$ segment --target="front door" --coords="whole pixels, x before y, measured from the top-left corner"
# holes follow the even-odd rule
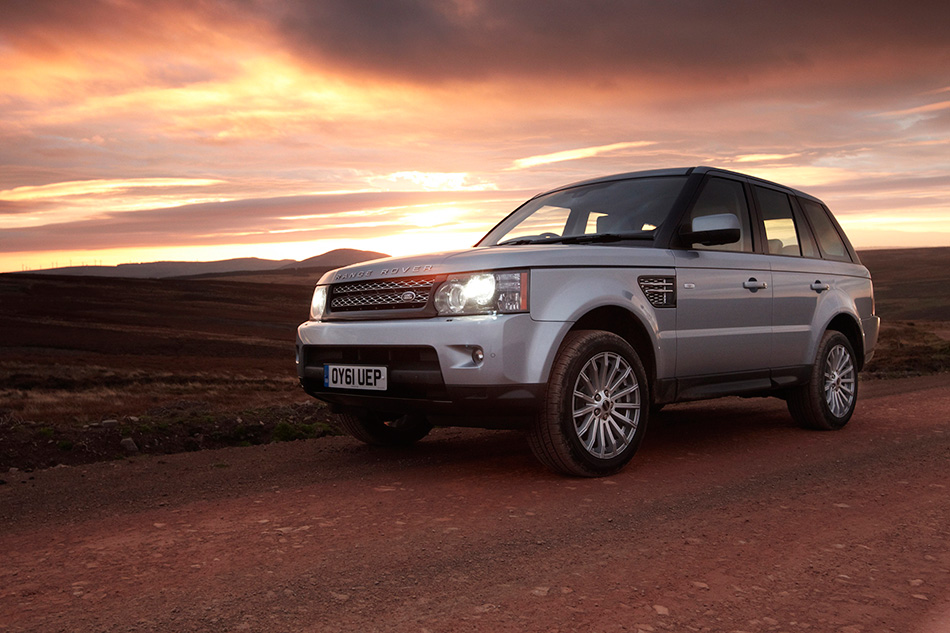
[[[677,353],[676,378],[686,378],[768,370],[771,352],[772,322],[772,278],[767,258],[757,254],[689,250],[676,252],[677,272]]]
[[[689,381],[700,390],[706,385],[728,382],[732,388],[742,390],[746,381],[760,381],[746,386],[751,390],[766,378],[771,348],[772,277],[767,257],[753,252],[756,241],[744,183],[730,178],[715,176],[707,178],[685,222],[710,215],[733,214],[740,221],[740,239],[734,243],[715,245],[692,244],[689,249],[675,251],[677,271],[677,309],[676,326],[677,346],[676,375],[680,382],[680,397],[713,395],[701,392],[691,394],[682,392]],[[733,374],[733,380],[722,380],[724,374]]]

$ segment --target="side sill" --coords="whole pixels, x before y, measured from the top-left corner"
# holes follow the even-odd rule
[[[808,366],[797,366],[766,370],[690,377],[675,379],[666,379],[658,381],[655,388],[655,399],[657,404],[667,404],[675,402],[708,399],[726,396],[766,395],[806,383],[810,379],[812,367]]]

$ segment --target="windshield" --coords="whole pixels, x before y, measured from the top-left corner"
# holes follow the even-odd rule
[[[621,180],[584,185],[557,191],[534,198],[515,211],[485,236],[478,246],[553,243],[590,243],[620,241],[626,239],[652,239],[655,232],[666,219],[687,178],[679,176],[663,176]]]

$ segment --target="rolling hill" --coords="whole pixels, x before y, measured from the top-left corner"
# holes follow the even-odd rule
[[[336,249],[323,254],[300,261],[290,259],[278,260],[270,260],[257,258],[238,258],[206,262],[172,261],[120,264],[116,266],[73,266],[31,271],[32,274],[147,279],[225,275],[235,273],[257,273],[282,270],[325,269],[326,270],[387,256],[382,253],[352,249]]]

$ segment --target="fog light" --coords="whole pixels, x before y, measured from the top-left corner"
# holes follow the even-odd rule
[[[472,353],[472,358],[475,364],[481,364],[484,359],[484,353],[481,347],[475,347]]]

